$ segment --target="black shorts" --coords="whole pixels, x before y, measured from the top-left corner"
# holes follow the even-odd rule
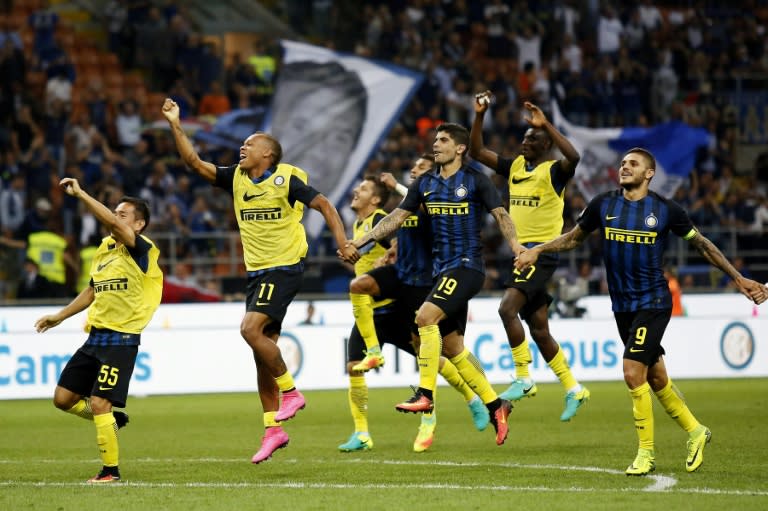
[[[394,303],[387,306],[392,308],[387,311],[374,315],[374,325],[380,344],[391,344],[401,350],[415,356],[414,350],[411,341],[411,330],[410,326],[413,322],[413,315],[409,319],[408,314],[405,310],[398,307]],[[347,361],[361,361],[364,357],[365,343],[356,325],[354,325],[350,334],[347,345]]]
[[[268,326],[270,331],[275,330],[279,333],[280,327],[288,308],[302,285],[303,273],[280,270],[266,272],[260,275],[248,278],[246,290],[246,311],[251,312],[258,312],[269,316],[274,322]]]
[[[114,406],[124,407],[126,403],[130,380],[133,372],[138,351],[138,346],[95,346],[85,344],[77,351],[67,363],[59,378],[58,385],[82,396],[96,396],[109,400]]]
[[[465,331],[468,311],[468,303],[482,288],[485,278],[484,273],[468,268],[460,267],[445,271],[439,275],[426,300],[440,308],[447,317],[441,322],[440,329],[442,335],[456,331],[463,335]]]
[[[671,309],[648,309],[630,312],[613,312],[621,339],[625,347],[623,358],[640,362],[649,367],[653,366],[665,352],[661,344],[664,333],[671,316]]]
[[[558,266],[558,256],[555,254],[541,254],[538,259],[536,264],[527,270],[521,271],[513,268],[509,278],[504,283],[505,287],[518,289],[525,294],[527,298],[526,303],[520,310],[520,318],[526,320],[537,310],[543,306],[549,307],[553,300],[552,296],[547,291],[548,285]]]
[[[377,283],[381,294],[374,298],[387,299],[392,299],[396,301],[397,307],[401,308],[403,313],[406,314],[410,311],[410,321],[411,329],[414,334],[418,335],[418,327],[415,322],[415,315],[431,291],[433,287],[415,286],[404,284],[398,277],[396,268],[392,265],[386,265],[367,272]],[[441,324],[441,334],[446,335],[454,330],[443,331],[450,326]]]

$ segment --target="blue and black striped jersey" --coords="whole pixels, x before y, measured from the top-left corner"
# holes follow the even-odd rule
[[[432,286],[433,282],[432,274],[433,268],[432,251],[432,242],[428,216],[424,213],[419,211],[407,218],[401,226],[397,234],[397,260],[395,266],[399,280],[406,285],[422,287]]]
[[[430,220],[434,277],[453,268],[464,267],[484,272],[484,264],[482,256],[481,230],[484,224],[486,212],[503,207],[501,198],[488,177],[476,170],[464,166],[448,178],[441,177],[439,168],[429,171],[418,178],[410,187],[407,195],[398,208],[415,213],[422,204],[426,214]]]
[[[693,237],[697,232],[686,212],[676,203],[651,192],[641,200],[631,201],[624,198],[621,189],[597,195],[588,205],[577,221],[579,225],[585,232],[592,232],[600,227],[603,247],[603,258],[614,312],[628,312],[646,309],[664,309],[672,307],[671,296],[663,273],[664,253],[670,232],[687,240]]]

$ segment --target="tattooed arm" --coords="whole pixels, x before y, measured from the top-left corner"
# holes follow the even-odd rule
[[[520,254],[515,261],[515,267],[519,270],[524,270],[531,267],[536,261],[541,253],[550,252],[559,252],[571,250],[580,245],[587,237],[589,233],[585,231],[577,224],[572,230],[548,242],[536,246]]]
[[[768,290],[766,286],[753,280],[743,277],[739,271],[733,266],[719,249],[707,238],[698,232],[695,236],[688,241],[709,263],[718,268],[728,275],[734,281],[740,292],[758,304],[764,302],[768,297]]]
[[[384,238],[397,230],[405,220],[411,213],[405,209],[396,208],[390,213],[376,224],[372,230],[361,237],[350,242],[353,246],[358,249],[370,243]]]
[[[518,242],[517,237],[515,224],[504,207],[497,207],[490,212],[496,221],[502,234],[517,257],[525,248]]]

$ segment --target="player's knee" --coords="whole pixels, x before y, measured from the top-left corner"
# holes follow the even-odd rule
[[[415,321],[418,327],[421,328],[431,325],[433,325],[437,323],[434,318],[431,314],[419,311],[416,316]]]
[[[65,399],[57,394],[53,398],[53,405],[58,409],[65,411],[69,410],[75,404],[70,402],[70,400]]]
[[[353,279],[350,283],[349,289],[350,293],[369,295],[373,295],[378,294],[378,286],[376,286],[376,281],[368,275],[363,275]]]

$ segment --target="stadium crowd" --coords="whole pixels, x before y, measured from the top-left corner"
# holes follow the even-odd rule
[[[406,0],[365,2],[289,0],[268,4],[312,43],[420,70],[426,79],[366,167],[365,173],[391,172],[404,178],[414,158],[431,148],[435,127],[443,121],[472,125],[474,93],[490,89],[496,97],[485,125],[486,146],[500,154],[516,155],[526,127],[522,106],[528,100],[544,107],[555,99],[570,122],[593,127],[648,125],[675,119],[709,130],[710,144],[699,155],[688,185],[679,188],[674,198],[689,211],[692,219],[727,254],[746,248],[768,250],[768,151],[758,157],[751,169],[737,169],[738,119],[736,110],[724,107],[725,93],[758,91],[768,79],[768,9],[755,2],[742,2],[740,7],[708,2],[669,2],[641,0],[638,5],[557,0],[532,3],[497,0]],[[168,132],[151,124],[160,117],[161,97],[173,98],[186,120],[269,103],[280,64],[279,42],[265,38],[257,40],[250,55],[223,56],[222,48],[205,40],[194,25],[187,3],[175,1],[110,1],[105,13],[103,38],[122,69],[145,79],[113,88],[97,74],[82,80],[88,69],[72,39],[72,30],[44,0],[5,1],[0,24],[0,293],[4,298],[70,296],[87,283],[78,279],[102,234],[95,219],[55,185],[62,176],[76,177],[101,202],[114,206],[123,194],[146,197],[153,207],[150,227],[165,259],[172,250],[175,267],[165,267],[169,282],[194,291],[165,300],[219,299],[221,276],[237,276],[240,269],[218,263],[215,256],[232,250],[222,234],[235,230],[235,220],[227,197],[184,169]],[[487,289],[499,289],[512,257],[492,221],[484,234],[489,265]],[[586,279],[594,293],[601,290],[599,245],[590,246],[586,265],[562,274],[569,279]],[[570,229],[587,202],[575,186],[566,191],[565,230]],[[200,142],[200,158],[223,165],[236,162],[237,152]],[[60,247],[53,260],[40,260],[34,249],[41,240]],[[690,287],[695,274],[681,276],[682,288]],[[738,236],[727,236],[717,229],[723,227],[737,229]],[[501,193],[508,193],[504,179],[493,178]],[[742,16],[746,8],[755,16]]]

